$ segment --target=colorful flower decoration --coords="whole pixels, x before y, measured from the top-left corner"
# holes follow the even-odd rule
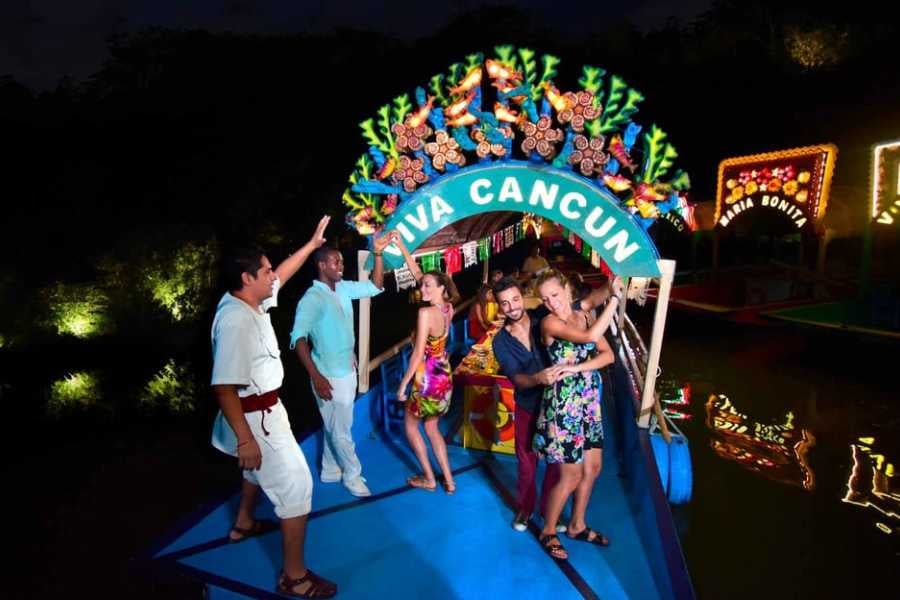
[[[359,124],[368,149],[357,160],[341,199],[351,209],[346,223],[366,236],[384,226],[387,217],[396,214],[406,200],[422,186],[454,170],[489,161],[526,160],[546,163],[554,168],[575,170],[606,192],[614,194],[624,208],[633,214],[644,228],[662,212],[672,209],[666,199],[674,192],[685,192],[690,184],[688,176],[679,170],[669,174],[677,154],[664,132],[654,125],[644,132],[634,119],[643,96],[615,75],[606,79],[604,69],[584,65],[576,89],[556,85],[558,57],[538,54],[529,49],[499,46],[491,59],[476,53],[427,80],[427,85],[415,89],[414,94],[401,94],[378,109],[376,115]],[[728,182],[732,192],[750,190],[761,173],[743,173],[739,181]],[[776,173],[787,181],[791,172],[786,165]],[[608,99],[603,108],[596,99]]]
[[[440,171],[444,171],[447,163],[454,164],[461,167],[465,165],[465,158],[457,141],[449,136],[445,130],[438,130],[435,136],[435,141],[431,142],[425,144],[425,152],[432,157],[432,163],[435,168]]]
[[[545,115],[540,117],[537,123],[526,121],[522,127],[525,138],[521,146],[522,150],[527,154],[535,151],[542,157],[546,159],[552,158],[555,153],[555,144],[563,139],[563,134],[561,130],[552,127],[552,122],[550,116]]]
[[[506,148],[503,144],[495,143],[491,143],[487,140],[487,136],[481,128],[473,128],[471,135],[472,139],[478,143],[475,151],[477,156],[481,159],[485,158],[491,155],[501,158],[506,156]],[[504,137],[510,137],[512,134],[507,128],[500,128],[497,130],[503,132]]]
[[[570,164],[577,165],[584,176],[590,176],[596,173],[602,173],[603,167],[608,161],[608,156],[603,150],[604,141],[603,135],[589,139],[583,135],[576,135],[573,141],[573,145],[575,149],[569,157]]]
[[[414,128],[409,126],[409,119],[404,123],[395,123],[390,131],[394,132],[397,149],[402,152],[413,152],[423,149],[424,141],[432,134],[432,130],[425,123],[421,124]]]
[[[788,196],[793,196],[797,193],[799,186],[797,180],[790,180],[784,184],[783,189],[784,194]]]
[[[414,158],[404,155],[399,158],[399,166],[393,173],[392,178],[395,183],[402,184],[403,188],[406,192],[411,192],[415,191],[416,187],[428,181],[428,177],[424,172],[424,160],[421,158]]]
[[[558,115],[558,120],[564,124],[571,124],[573,130],[579,133],[583,131],[586,121],[593,120],[599,117],[602,109],[593,107],[594,99],[593,94],[587,91],[580,91],[576,93],[570,92],[565,93],[564,95],[570,107],[562,111]]]

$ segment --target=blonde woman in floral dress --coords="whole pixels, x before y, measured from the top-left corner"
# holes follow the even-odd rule
[[[603,439],[601,404],[602,383],[599,369],[614,362],[613,353],[603,335],[615,313],[622,291],[620,282],[599,319],[592,324],[589,314],[573,307],[572,291],[565,277],[555,270],[547,270],[538,278],[537,288],[544,305],[551,313],[542,320],[541,331],[551,362],[562,367],[556,383],[546,386],[532,446],[551,464],[559,464],[560,478],[550,493],[540,540],[546,552],[556,560],[566,559],[568,555],[556,536],[556,524],[570,495],[575,494],[571,519],[567,528],[568,538],[605,546],[610,542],[604,535],[591,529],[585,522],[585,514],[594,484],[601,470]]]
[[[408,440],[422,469],[422,474],[408,478],[407,482],[410,486],[431,491],[436,490],[437,482],[419,426],[424,421],[425,431],[443,475],[443,485],[448,494],[454,493],[456,488],[449,462],[446,445],[438,426],[439,420],[449,409],[453,389],[450,361],[446,347],[453,315],[452,303],[457,297],[456,289],[450,276],[439,271],[432,271],[423,274],[398,234],[392,233],[393,241],[401,250],[412,273],[419,282],[423,301],[429,305],[419,309],[413,347],[409,365],[397,392],[398,401],[406,403],[405,418],[405,429]],[[412,389],[407,400],[406,388],[411,381]]]

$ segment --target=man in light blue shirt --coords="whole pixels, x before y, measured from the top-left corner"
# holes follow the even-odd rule
[[[361,474],[362,470],[351,434],[353,409],[357,388],[357,373],[354,349],[355,341],[352,300],[375,296],[382,292],[384,269],[382,253],[389,240],[387,235],[374,241],[375,264],[371,281],[343,281],[343,257],[337,249],[322,247],[312,256],[318,270],[318,277],[298,303],[291,338],[291,344],[310,377],[313,391],[323,420],[324,446],[320,477],[325,483],[342,481],[353,495],[363,497],[371,494]]]

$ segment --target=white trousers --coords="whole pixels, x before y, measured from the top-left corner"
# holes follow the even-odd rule
[[[308,514],[311,510],[311,503],[313,484],[311,474],[304,456],[292,432],[285,408],[280,401],[267,412],[263,410],[245,414],[247,421],[263,455],[260,470],[251,469],[242,471],[246,480],[260,487],[272,503],[276,514],[281,519],[288,519]]]
[[[352,481],[361,476],[362,468],[355,451],[355,445],[351,435],[354,405],[357,389],[357,372],[355,371],[345,376],[337,378],[326,377],[332,387],[332,400],[324,400],[319,397],[313,385],[312,387],[323,422],[324,442],[321,475],[327,478],[336,478],[340,473],[345,482]]]

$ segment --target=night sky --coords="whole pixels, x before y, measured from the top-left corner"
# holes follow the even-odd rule
[[[518,2],[483,0],[458,0],[453,2],[344,0],[340,1],[308,0],[193,0],[189,3],[170,0],[35,0],[30,2],[0,3],[0,76],[8,75],[34,89],[51,89],[66,75],[79,82],[97,71],[107,56],[106,41],[111,35],[152,27],[199,29],[248,33],[329,32],[339,28],[371,30],[409,40],[432,34],[463,13],[484,6],[514,5],[530,14],[531,18],[565,37],[584,35],[610,21],[627,19],[641,29],[661,27],[671,15],[683,22],[689,21],[710,6],[710,0],[639,0],[626,3],[600,2],[596,0],[569,0],[564,5],[544,0],[522,0]]]

